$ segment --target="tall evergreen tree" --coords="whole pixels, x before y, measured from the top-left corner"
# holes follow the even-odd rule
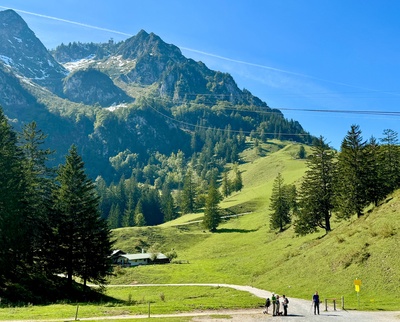
[[[25,180],[22,169],[23,157],[21,150],[17,147],[17,136],[9,124],[2,110],[0,108],[0,208],[0,286],[4,286],[4,282],[14,276],[23,269],[27,254],[30,249],[29,244],[26,239],[29,226],[25,223],[26,207],[26,203],[24,193],[26,187]]]
[[[177,214],[174,200],[171,191],[167,182],[163,185],[161,197],[161,209],[164,216],[164,222],[170,221],[176,218]]]
[[[223,172],[222,180],[222,184],[221,188],[222,190],[222,194],[224,197],[228,197],[231,193],[231,188],[232,184],[228,177],[228,172],[226,171]]]
[[[279,231],[283,231],[286,225],[291,222],[291,216],[290,212],[291,208],[290,206],[292,201],[290,200],[288,192],[288,187],[284,184],[284,180],[280,172],[274,181],[273,186],[272,194],[270,200],[270,209],[272,213],[270,217],[270,225],[272,229],[279,229]]]
[[[55,272],[67,274],[68,285],[72,286],[72,279],[74,275],[80,277],[84,280],[84,284],[88,281],[101,284],[105,282],[105,277],[111,273],[112,267],[109,259],[112,249],[111,233],[105,221],[99,216],[99,199],[96,193],[94,184],[87,176],[84,171],[84,163],[78,154],[76,146],[73,145],[70,149],[65,163],[59,167],[57,178],[58,185],[54,188],[54,216],[53,221],[55,234],[54,239],[54,248],[53,252],[56,257]]]
[[[243,182],[240,170],[239,169],[237,164],[236,163],[234,168],[235,176],[235,177],[232,183],[232,184],[234,191],[241,191],[243,187]]]
[[[336,173],[335,155],[334,151],[329,148],[322,136],[313,142],[312,152],[307,161],[308,170],[306,172],[301,186],[300,193],[299,210],[294,224],[296,233],[303,235],[314,232],[319,228],[325,229],[326,233],[331,230],[330,220],[334,206],[334,189],[333,184]]]
[[[119,203],[113,203],[110,210],[107,221],[108,221],[109,226],[111,229],[120,228],[122,225],[122,215]]]
[[[387,193],[389,193],[396,189],[400,188],[400,148],[398,138],[398,133],[390,129],[385,129],[383,133],[384,137],[380,139],[382,143],[381,153],[382,161],[383,166],[382,171],[385,183],[384,188]]]
[[[124,211],[124,213],[122,221],[122,226],[125,227],[130,227],[134,226],[134,219],[135,207],[132,195],[128,198],[127,207]]]
[[[137,204],[135,208],[134,222],[136,226],[141,227],[146,225],[145,216],[144,218],[143,212],[142,203],[141,199],[140,199]]]
[[[186,174],[184,178],[184,182],[183,187],[181,198],[181,205],[180,207],[183,214],[191,213],[194,212],[195,208],[195,190],[196,192],[195,186],[193,180],[193,175],[191,170],[189,170]]]
[[[215,231],[219,224],[221,220],[220,213],[219,203],[221,199],[221,196],[214,183],[211,183],[209,187],[207,195],[205,208],[204,212],[203,227],[210,231]]]
[[[50,229],[48,217],[48,209],[51,208],[51,188],[54,172],[45,165],[53,151],[49,149],[42,149],[46,136],[42,131],[37,129],[36,123],[32,122],[24,126],[23,130],[19,138],[19,142],[24,156],[22,164],[22,167],[26,181],[26,188],[24,194],[27,207],[26,225],[29,227],[30,232],[26,240],[30,244],[29,259],[30,264],[36,263],[39,268],[45,268],[47,261],[46,259],[47,253],[45,249],[49,241],[47,237]]]
[[[365,149],[365,165],[367,173],[366,191],[367,197],[368,202],[372,202],[376,206],[378,206],[379,202],[385,199],[388,192],[385,188],[385,177],[383,172],[385,167],[382,161],[382,152],[381,148],[374,137],[371,137]]]
[[[368,205],[369,202],[367,193],[368,185],[368,173],[366,163],[366,141],[363,140],[361,131],[358,125],[352,125],[346,136],[343,140],[341,146],[341,152],[338,158],[338,172],[337,181],[335,185],[336,189],[336,206],[339,213],[339,218],[348,218],[355,213],[359,217],[363,215],[364,207]]]

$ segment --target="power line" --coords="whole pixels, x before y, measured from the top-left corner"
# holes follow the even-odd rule
[[[218,130],[225,131],[226,129],[212,127],[210,126],[204,126],[183,121],[177,120],[163,113],[151,106],[147,106],[151,109],[163,117],[166,118],[175,123],[178,123],[182,125],[189,126],[194,128],[209,129],[214,129]],[[271,135],[278,136],[276,135],[285,136],[310,136],[310,134],[308,133],[284,133],[268,132],[264,132],[265,135]],[[241,133],[250,135],[253,131],[236,130],[230,129],[229,131],[233,133]]]

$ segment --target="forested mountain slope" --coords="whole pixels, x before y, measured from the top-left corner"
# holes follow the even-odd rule
[[[246,89],[240,90],[231,75],[211,70],[201,62],[194,61],[183,56],[178,47],[166,43],[156,35],[142,30],[137,35],[118,43],[111,41],[101,44],[87,43],[62,44],[50,53],[20,16],[12,10],[0,11],[0,22],[3,27],[0,33],[0,81],[5,89],[0,92],[0,104],[6,116],[12,119],[15,129],[20,130],[24,124],[34,121],[49,136],[45,144],[56,152],[53,157],[52,165],[58,165],[72,143],[76,144],[85,162],[88,172],[93,179],[100,175],[108,183],[120,179],[122,175],[130,175],[133,168],[143,168],[158,152],[168,157],[173,153],[184,152],[185,162],[205,148],[215,149],[216,142],[207,143],[205,131],[230,131],[231,138],[240,132],[261,139],[279,137],[309,143],[311,138],[298,122],[286,119],[279,110],[273,109]],[[121,155],[133,161],[124,168],[124,162],[117,162]]]
[[[283,232],[272,230],[269,223],[271,213],[270,200],[274,180],[278,172],[282,173],[286,183],[298,185],[306,169],[305,161],[295,158],[299,145],[289,145],[263,157],[255,156],[254,150],[247,150],[243,157],[249,161],[239,166],[242,172],[244,185],[242,191],[233,194],[222,202],[222,207],[244,215],[225,220],[214,233],[205,232],[199,223],[187,224],[192,221],[201,220],[202,214],[187,215],[159,227],[135,228],[125,228],[114,230],[117,241],[116,247],[133,252],[135,247],[148,247],[168,252],[172,250],[178,255],[176,262],[187,264],[144,267],[140,267],[123,271],[112,282],[130,283],[134,281],[140,283],[226,283],[250,285],[293,297],[301,297],[309,300],[316,289],[323,298],[335,298],[339,300],[344,295],[346,308],[379,309],[399,310],[400,307],[395,295],[400,291],[399,258],[396,253],[400,240],[400,222],[398,214],[400,210],[400,191],[396,191],[376,207],[368,208],[363,216],[358,219],[355,215],[344,221],[333,221],[332,231],[327,234],[323,231],[303,236],[297,236],[291,226]],[[362,281],[359,307],[353,282],[357,277]],[[274,145],[270,146],[264,145],[265,151],[272,149]]]

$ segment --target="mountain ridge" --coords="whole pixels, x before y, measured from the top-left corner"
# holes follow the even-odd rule
[[[107,43],[78,43],[62,44],[52,51],[48,51],[19,15],[12,10],[0,11],[0,23],[4,27],[0,34],[0,72],[5,90],[0,93],[0,104],[17,130],[33,120],[37,121],[38,125],[49,137],[48,147],[58,152],[52,164],[57,165],[71,144],[77,144],[92,177],[101,175],[110,179],[118,172],[110,163],[110,159],[127,150],[138,156],[138,162],[145,164],[150,156],[158,151],[168,155],[182,151],[189,158],[194,151],[190,146],[190,136],[196,135],[198,143],[204,146],[206,137],[195,132],[210,128],[220,129],[229,128],[236,133],[241,131],[263,140],[283,135],[290,139],[310,143],[311,137],[296,121],[286,120],[279,110],[273,109],[246,89],[240,90],[231,75],[210,69],[203,63],[184,57],[177,46],[165,43],[159,36],[143,30],[124,41],[115,43],[111,40]],[[200,145],[195,152],[202,151]]]

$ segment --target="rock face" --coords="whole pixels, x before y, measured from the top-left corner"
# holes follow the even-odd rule
[[[86,70],[78,70],[67,77],[64,81],[64,85],[63,92],[66,98],[74,102],[81,103],[88,105],[94,105],[98,104],[103,107],[106,107],[123,103],[129,103],[133,101],[133,98],[129,97],[123,90],[116,86],[110,78],[105,74],[97,70],[91,69]]]
[[[219,101],[227,101],[234,104],[254,105],[259,107],[268,108],[267,104],[245,90],[240,90],[231,75],[211,70],[201,62],[196,62],[183,56],[179,48],[171,44],[167,44],[157,35],[141,30],[138,34],[121,43],[93,44],[86,44],[76,43],[58,46],[52,54],[68,64],[78,57],[87,59],[87,63],[82,68],[90,67],[99,69],[111,77],[116,83],[121,81],[127,86],[155,87],[157,95],[170,98],[176,102],[201,101],[206,97],[207,104],[213,104]]]
[[[60,92],[62,83],[61,80],[66,76],[67,71],[63,66],[59,64],[30,29],[22,18],[12,10],[0,11],[0,60],[15,73],[49,89],[54,92]]]
[[[46,142],[49,148],[57,151],[58,158],[54,159],[54,165],[59,164],[72,143],[81,148],[83,158],[94,177],[107,171],[110,179],[115,176],[109,160],[122,152],[129,151],[138,156],[138,163],[146,163],[151,155],[157,152],[167,155],[181,151],[188,155],[194,152],[190,142],[202,139],[196,132],[197,124],[201,124],[200,128],[231,129],[236,131],[253,132],[280,133],[286,129],[296,133],[303,131],[299,123],[286,121],[279,110],[271,110],[265,103],[245,89],[240,90],[231,75],[211,70],[205,64],[184,57],[178,47],[166,43],[156,35],[142,30],[137,35],[118,43],[77,43],[61,45],[50,53],[17,13],[11,10],[0,11],[0,104],[6,116],[12,120],[15,130],[21,130],[24,124],[34,121],[41,130],[49,136]]]

